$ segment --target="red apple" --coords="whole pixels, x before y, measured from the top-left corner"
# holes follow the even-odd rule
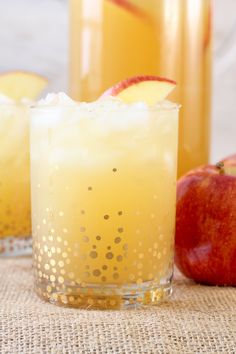
[[[154,105],[154,104],[163,100],[167,97],[176,86],[176,82],[168,79],[155,76],[145,75],[147,76],[138,76],[130,78],[120,82],[106,91],[102,96],[115,96],[127,103],[133,103],[139,101],[145,102],[150,105]]]
[[[176,264],[183,274],[199,283],[213,285],[221,285],[236,286],[236,155],[232,158],[227,158],[225,163],[220,163],[215,166],[204,166],[190,172],[179,180],[177,186],[177,212],[176,223],[175,260]]]

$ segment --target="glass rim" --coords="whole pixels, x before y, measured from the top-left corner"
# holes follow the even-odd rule
[[[87,107],[82,107],[78,104],[72,105],[61,104],[49,105],[38,105],[36,104],[29,107],[32,112],[36,111],[40,111],[67,110],[71,110],[78,111],[86,113],[95,113],[104,111],[105,112],[126,112],[130,110],[130,111],[135,112],[153,112],[172,111],[179,110],[182,106],[181,104],[170,101],[166,101],[169,102],[169,106],[165,106],[157,103],[156,105],[143,107],[132,107],[133,104],[127,104],[123,106],[119,107],[108,107],[101,105],[102,106],[93,107],[85,106]],[[84,103],[89,105],[90,104],[86,102]]]
[[[31,103],[27,103],[19,101],[15,101],[13,102],[0,102],[0,108],[3,107],[23,107],[30,108]]]

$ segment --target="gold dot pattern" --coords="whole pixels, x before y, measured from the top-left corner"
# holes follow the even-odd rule
[[[112,252],[108,252],[107,254],[106,252],[106,258],[108,259],[112,259],[114,256]]]
[[[106,300],[99,299],[93,300],[97,290],[92,289],[90,284],[95,284],[106,297],[116,296],[116,290],[112,289],[113,284],[132,284],[140,288],[144,282],[157,283],[165,276],[170,273],[170,268],[174,265],[169,261],[166,266],[166,259],[173,259],[173,242],[169,242],[170,237],[166,237],[164,233],[159,231],[154,235],[144,234],[142,225],[136,224],[139,228],[134,228],[132,238],[129,231],[122,223],[124,211],[119,210],[114,213],[101,213],[100,218],[104,219],[104,223],[109,230],[113,229],[113,236],[108,237],[100,230],[96,233],[92,233],[88,220],[89,212],[84,209],[78,211],[81,218],[76,240],[71,238],[70,229],[63,221],[66,214],[62,209],[53,215],[61,220],[61,226],[59,230],[52,222],[52,215],[47,217],[51,208],[45,209],[45,215],[40,223],[36,225],[34,232],[35,269],[38,287],[45,287],[41,295],[53,301],[74,306],[93,306],[95,301],[98,307],[105,305],[109,307]],[[115,308],[118,304],[116,299],[110,300]],[[106,290],[108,285],[112,285],[110,290]]]
[[[82,237],[83,242],[88,243],[89,241],[89,237],[87,236],[83,236],[83,239]]]
[[[93,258],[97,258],[98,255],[96,251],[91,251],[90,253],[90,257]]]
[[[93,275],[97,277],[101,275],[101,271],[99,269],[95,269],[93,272]]]

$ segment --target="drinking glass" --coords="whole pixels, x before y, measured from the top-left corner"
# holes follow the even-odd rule
[[[115,309],[155,304],[170,295],[173,269],[177,159],[178,120],[179,105],[166,102],[161,103],[154,107],[149,108],[141,103],[134,105],[116,105],[97,102],[93,104],[76,104],[72,106],[61,105],[41,106],[33,108],[31,114],[31,181],[35,288],[40,297],[54,304],[75,307],[109,309]]]

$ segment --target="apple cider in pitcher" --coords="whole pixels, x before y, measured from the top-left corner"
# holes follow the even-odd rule
[[[74,99],[89,101],[96,99],[103,91],[117,82],[132,76],[143,74],[157,75],[171,78],[177,81],[178,88],[171,98],[181,104],[183,108],[180,114],[179,147],[179,176],[192,168],[202,164],[207,163],[209,155],[209,140],[211,61],[211,0],[70,0],[71,22],[70,93]]]

